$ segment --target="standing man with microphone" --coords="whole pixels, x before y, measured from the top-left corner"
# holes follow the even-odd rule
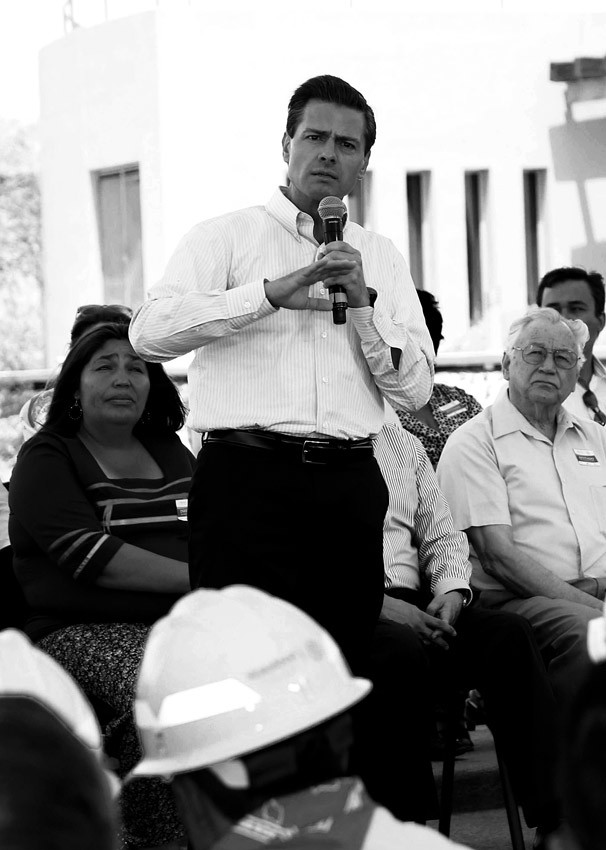
[[[277,190],[266,206],[253,207],[199,224],[182,239],[163,277],[132,322],[131,339],[137,351],[149,361],[162,361],[196,350],[190,373],[191,427],[209,434],[194,477],[189,506],[191,536],[190,573],[192,586],[220,586],[244,581],[274,593],[302,607],[332,632],[350,659],[372,632],[381,607],[383,594],[382,525],[387,496],[368,441],[383,425],[383,398],[409,411],[424,405],[431,391],[433,350],[406,262],[388,240],[346,221],[342,240],[326,242],[319,204],[330,195],[342,200],[364,176],[376,134],[374,114],[361,94],[339,78],[327,76],[309,79],[292,95],[282,153],[288,165],[288,185]],[[346,325],[333,325],[328,289],[342,286],[348,302]],[[379,294],[373,308],[368,286]]]
[[[356,740],[363,741],[364,778],[375,798],[401,818],[420,821],[429,816],[427,786],[419,775],[432,777],[430,764],[424,760],[422,702],[409,696],[412,679],[392,673],[423,663],[382,638],[382,666],[367,658],[383,603],[383,520],[389,498],[369,440],[381,430],[385,398],[398,409],[415,410],[427,403],[433,384],[433,347],[406,262],[390,241],[347,220],[337,241],[326,241],[319,206],[325,197],[342,199],[364,178],[376,132],[374,113],[362,95],[339,77],[320,76],[301,84],[290,100],[282,150],[288,169],[288,184],[277,189],[267,203],[199,223],[181,240],[162,278],[133,319],[130,332],[133,346],[145,360],[164,361],[195,350],[189,374],[190,426],[207,434],[189,496],[190,574],[192,588],[251,584],[302,608],[333,635],[354,671],[372,677],[375,690]],[[333,324],[330,288],[342,287],[348,304],[345,324]],[[394,742],[393,730],[372,718],[397,715],[400,728],[412,731]],[[344,221],[344,204],[336,216]],[[385,699],[384,709],[371,703]]]
[[[412,411],[427,403],[432,388],[433,350],[407,264],[390,241],[347,220],[342,239],[326,242],[319,206],[324,197],[344,198],[365,175],[376,132],[374,113],[360,92],[335,76],[308,79],[291,97],[282,148],[288,168],[288,185],[277,189],[266,205],[242,210],[198,224],[181,240],[162,278],[131,322],[132,346],[148,361],[164,361],[195,350],[189,374],[191,427],[208,435],[199,457],[189,500],[191,586],[221,587],[239,582],[256,586],[304,609],[334,636],[354,670],[366,652],[380,614],[383,597],[382,533],[388,494],[374,457],[370,438],[381,430],[385,397],[394,407]],[[347,322],[334,325],[329,289],[341,286],[347,300]],[[373,306],[370,289],[378,293]]]

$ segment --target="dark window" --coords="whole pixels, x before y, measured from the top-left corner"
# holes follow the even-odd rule
[[[121,303],[132,307],[141,304],[144,299],[141,214],[139,169],[136,164],[111,170],[97,172],[95,176],[97,201],[100,251],[104,284],[104,303]]]
[[[486,246],[485,219],[487,184],[487,172],[483,171],[465,172],[465,199],[466,221],[467,261],[469,301],[469,313],[472,324],[481,319],[483,312],[483,281]]]
[[[406,195],[407,199],[409,258],[411,275],[417,288],[424,288],[426,280],[425,255],[426,231],[427,225],[430,172],[411,172],[406,175]]]
[[[544,219],[543,212],[544,204],[545,170],[524,170],[523,175],[524,212],[525,233],[527,300],[529,304],[535,303],[542,256]]]

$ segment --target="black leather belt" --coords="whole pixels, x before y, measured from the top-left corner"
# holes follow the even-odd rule
[[[243,447],[287,453],[304,463],[323,464],[348,464],[369,460],[373,455],[372,439],[351,440],[304,438],[266,431],[232,429],[210,431],[205,438],[204,444],[218,442]]]

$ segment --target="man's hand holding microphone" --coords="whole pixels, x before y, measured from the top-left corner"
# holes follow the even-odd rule
[[[371,305],[370,295],[365,283],[360,252],[342,240],[343,226],[348,212],[342,200],[336,197],[328,197],[321,200],[318,210],[323,223],[324,239],[325,244],[318,260],[308,266],[272,281],[265,281],[265,293],[272,306],[298,310],[307,309],[326,311],[333,310],[333,323],[340,324],[346,322],[346,307],[362,307]],[[331,292],[331,299],[309,297],[308,288],[321,281]]]

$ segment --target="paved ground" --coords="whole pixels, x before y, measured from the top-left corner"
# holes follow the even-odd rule
[[[485,726],[478,726],[471,736],[474,743],[474,750],[467,754],[458,758],[456,762],[452,823],[450,836],[452,840],[476,850],[512,850],[506,814],[504,808],[498,769],[491,734]],[[525,842],[527,850],[531,850],[535,831],[527,829],[522,819]],[[438,782],[442,764],[435,762],[434,767]],[[430,825],[437,829],[437,822],[430,822]]]

